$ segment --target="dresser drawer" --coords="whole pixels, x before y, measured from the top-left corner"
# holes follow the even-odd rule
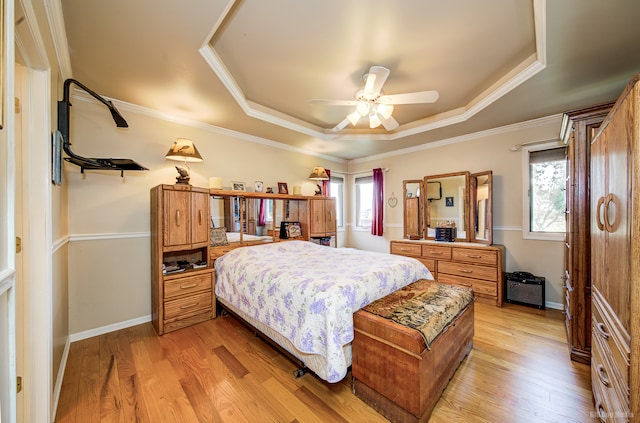
[[[434,276],[435,276],[436,272],[436,260],[432,259],[416,258],[425,265]]]
[[[391,252],[392,254],[408,256],[416,257],[420,257],[422,249],[421,245],[416,244],[402,243],[397,243],[393,242],[395,243],[391,243]]]
[[[211,260],[214,260],[220,257],[238,247],[229,245],[227,246],[222,246],[210,247],[210,256]]]
[[[595,287],[592,296],[592,336],[594,343],[601,345],[602,355],[608,357],[616,373],[616,377],[621,381],[622,386],[627,393],[629,390],[630,346],[630,338],[620,323],[611,317],[613,312],[608,310],[609,306]]]
[[[459,276],[467,278],[471,278],[487,280],[496,283],[498,282],[498,269],[494,267],[481,266],[470,264],[448,261],[438,261],[437,267],[437,271],[440,279],[442,274],[446,274]]]
[[[485,280],[475,279],[459,276],[439,273],[437,278],[438,282],[443,283],[459,285],[470,287],[474,290],[474,294],[478,294],[493,297],[497,296],[497,283]]]
[[[452,252],[452,259],[458,261],[463,261],[492,266],[490,265],[496,266],[498,262],[498,258],[497,251],[485,251],[476,249],[460,248],[455,248]]]
[[[206,290],[211,291],[212,287],[212,272],[209,273],[196,275],[167,280],[165,277],[164,284],[164,295],[165,299],[169,299],[180,296],[193,294],[193,293]]]
[[[623,387],[612,362],[608,358],[606,348],[598,338],[595,338],[592,347],[591,374],[592,386],[596,403],[596,410],[599,415],[609,416],[612,420],[617,421],[617,419],[611,417],[615,415],[619,416],[628,415],[630,411],[629,394],[628,390]]]
[[[165,322],[175,318],[185,318],[198,313],[213,309],[212,308],[212,291],[205,291],[207,292],[198,293],[194,295],[178,298],[173,300],[165,301],[164,306],[164,316]]]
[[[431,258],[439,260],[450,260],[452,256],[452,249],[451,247],[431,245],[423,245],[421,253],[422,257],[427,258]]]

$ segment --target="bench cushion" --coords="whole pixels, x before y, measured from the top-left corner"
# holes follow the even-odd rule
[[[423,347],[430,348],[431,344],[441,333],[444,328],[463,310],[473,301],[473,293],[471,289],[463,287],[438,283],[432,280],[421,279],[366,306],[362,310],[390,320],[398,324],[418,331],[424,337],[424,347],[419,346],[420,350],[413,352],[420,353]]]

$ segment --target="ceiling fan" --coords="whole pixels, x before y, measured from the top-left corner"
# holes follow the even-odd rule
[[[439,94],[436,90],[387,95],[383,93],[382,88],[390,73],[390,69],[380,66],[372,66],[367,74],[363,75],[364,86],[355,93],[354,100],[337,100],[315,99],[311,100],[312,103],[319,103],[342,106],[355,106],[355,110],[333,128],[334,132],[341,131],[350,123],[355,126],[362,117],[369,116],[369,128],[376,128],[382,124],[387,131],[395,130],[400,124],[391,116],[395,105],[425,103],[433,103],[439,98]]]

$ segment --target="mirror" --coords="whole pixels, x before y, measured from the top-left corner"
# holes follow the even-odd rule
[[[486,171],[470,175],[470,203],[471,209],[470,213],[472,230],[471,231],[471,240],[479,243],[492,244],[492,171]]]
[[[425,213],[426,239],[436,239],[436,228],[455,228],[455,240],[470,241],[470,233],[468,229],[469,215],[469,171],[429,176],[424,177],[424,183],[427,193],[425,200]]]
[[[273,240],[273,232],[272,230],[275,207],[273,199],[261,199],[230,196],[210,196],[211,226],[217,228],[225,228],[226,238],[229,243],[236,242],[263,241]]]
[[[423,184],[422,180],[404,180],[403,185],[404,216],[403,218],[404,238],[411,239],[419,239],[423,237],[422,228],[422,208],[421,195],[423,192]]]

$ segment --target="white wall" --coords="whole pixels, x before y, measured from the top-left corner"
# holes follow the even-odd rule
[[[385,174],[385,192],[387,200],[393,194],[401,200],[402,194],[402,180],[419,179],[425,176],[468,170],[472,173],[493,170],[493,207],[494,243],[506,245],[506,271],[525,270],[546,278],[546,300],[548,306],[562,308],[563,242],[527,240],[522,238],[523,194],[522,179],[523,175],[521,151],[512,152],[509,147],[519,144],[558,139],[561,116],[554,117],[450,140],[445,140],[434,146],[426,145],[422,149],[416,148],[403,152],[350,162],[349,171],[353,173],[380,167],[390,169]],[[389,252],[389,240],[402,238],[402,208],[400,200],[396,208],[385,206],[385,237],[373,237],[367,232],[351,231],[349,245],[353,247]],[[355,222],[353,206],[348,221]]]

